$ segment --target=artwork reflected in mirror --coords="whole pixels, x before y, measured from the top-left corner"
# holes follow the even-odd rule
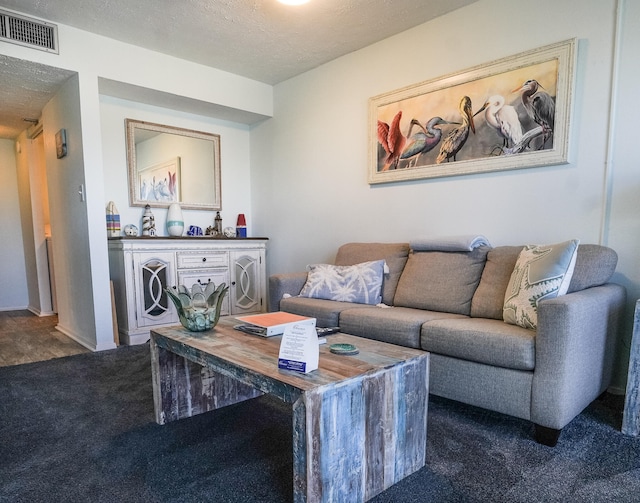
[[[127,158],[129,173],[129,187],[130,205],[137,206],[167,207],[175,201],[184,209],[221,210],[220,140],[219,135],[130,119],[126,119]]]

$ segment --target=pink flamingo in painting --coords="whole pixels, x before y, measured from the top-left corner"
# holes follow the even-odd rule
[[[387,153],[384,166],[382,171],[388,171],[392,164],[395,170],[397,167],[406,142],[406,138],[400,130],[400,121],[402,117],[402,111],[399,111],[395,116],[390,126],[386,123],[379,120],[377,130],[378,140]]]

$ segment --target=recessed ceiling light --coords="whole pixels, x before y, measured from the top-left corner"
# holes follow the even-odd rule
[[[281,3],[289,5],[301,5],[306,3],[310,0],[277,0]]]

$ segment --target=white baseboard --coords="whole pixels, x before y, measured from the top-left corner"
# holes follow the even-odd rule
[[[114,349],[118,346],[112,341],[106,344],[97,345],[92,341],[88,341],[72,331],[57,323],[56,329],[67,336],[80,344],[86,348],[93,352],[105,350]]]
[[[120,331],[120,340],[122,344],[129,345],[137,345],[144,344],[150,340],[150,333],[134,334],[127,334]]]
[[[28,310],[28,306],[24,305],[25,306],[12,306],[14,307],[8,306],[0,307],[0,311],[4,312],[11,311],[19,311]]]
[[[32,306],[30,306],[26,309],[35,315],[39,317],[54,316],[56,313],[52,311],[43,311]]]

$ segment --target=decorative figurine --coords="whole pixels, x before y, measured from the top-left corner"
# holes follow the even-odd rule
[[[205,235],[208,236],[215,236],[217,235],[214,227],[213,226],[209,226],[205,231]]]
[[[236,233],[235,229],[232,227],[226,227],[223,232],[225,237],[230,238],[235,237]]]
[[[202,228],[198,226],[191,225],[188,230],[187,233],[188,236],[202,236],[203,234]]]
[[[142,222],[142,229],[143,227],[142,234],[144,236],[155,236],[156,234],[155,222],[155,218],[152,212],[149,203],[145,207],[145,211],[143,215]]]
[[[124,232],[126,236],[133,237],[138,236],[138,227],[132,224],[129,224],[124,227]]]
[[[106,213],[106,217],[107,229],[108,237],[119,237],[121,229],[120,222],[120,216],[114,202],[110,201],[107,206]]]
[[[222,235],[223,231],[222,224],[222,219],[219,211],[217,211],[216,214],[214,221],[214,229],[216,233],[216,235]]]

